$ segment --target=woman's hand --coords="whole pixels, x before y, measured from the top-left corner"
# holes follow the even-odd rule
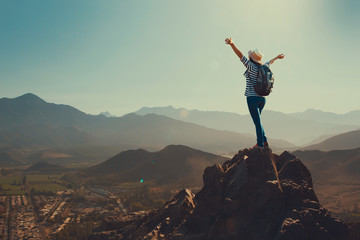
[[[230,36],[230,38],[226,38],[225,41],[225,43],[230,45],[234,43],[233,42],[231,38]]]
[[[277,59],[282,59],[286,56],[284,54],[280,54],[273,59],[269,61],[271,63],[269,64],[273,64]]]
[[[237,56],[241,59],[242,59],[243,55],[240,50],[237,49],[231,38],[226,38],[225,41],[226,44],[230,45],[233,50]]]

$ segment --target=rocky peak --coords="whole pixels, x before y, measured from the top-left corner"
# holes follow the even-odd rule
[[[230,160],[226,161],[223,165],[217,164],[206,168],[203,176],[204,186],[195,196],[188,190],[183,190],[161,208],[153,211],[127,225],[117,229],[117,234],[112,239],[177,239],[198,240],[207,239],[220,240],[224,239],[271,240],[340,239],[347,239],[347,228],[340,220],[332,216],[330,212],[321,207],[314,191],[310,172],[299,159],[287,152],[277,155],[272,153],[270,149],[261,149],[257,148],[252,150],[246,149],[240,151]],[[93,234],[92,239],[99,239]],[[121,222],[122,216],[117,220]]]
[[[16,101],[20,103],[27,104],[46,104],[46,101],[45,101],[36,95],[31,93],[27,93],[14,99],[14,101]]]

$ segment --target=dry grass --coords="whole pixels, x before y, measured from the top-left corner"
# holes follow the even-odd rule
[[[337,213],[346,211],[350,211],[354,210],[355,204],[360,207],[360,184],[341,184],[343,183],[336,184],[321,184],[315,185],[315,191],[318,197],[321,204],[332,212]]]

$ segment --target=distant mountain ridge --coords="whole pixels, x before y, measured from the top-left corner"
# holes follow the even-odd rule
[[[121,117],[107,117],[100,115],[89,115],[73,107],[67,105],[48,103],[37,96],[31,93],[15,98],[0,98],[0,148],[24,147],[29,146],[33,148],[72,148],[78,146],[108,146],[117,147],[122,150],[127,149],[142,148],[150,150],[159,149],[171,144],[178,144],[187,145],[201,150],[218,154],[224,154],[234,151],[234,149],[250,147],[255,144],[254,127],[249,116],[223,112],[205,112],[196,110],[176,109],[170,107],[157,109],[154,113],[149,113],[155,109],[149,108],[143,108],[141,112],[127,114]],[[348,126],[325,124],[308,120],[298,119],[279,112],[264,111],[263,116],[265,128],[272,149],[276,151],[288,149],[295,149],[296,145],[280,139],[287,139],[304,138],[310,134],[318,137],[323,133],[330,135],[341,133],[358,128],[358,126]],[[218,129],[237,128],[239,132]],[[168,109],[171,113],[160,115],[163,110]],[[68,154],[65,150],[60,151],[64,154]],[[109,153],[104,152],[104,156],[109,156]],[[272,138],[280,135],[282,138]],[[74,159],[78,158],[74,154]]]
[[[321,122],[333,124],[337,124],[340,122],[344,124],[351,125],[359,125],[360,121],[360,110],[354,110],[344,114],[339,114],[330,112],[326,112],[319,110],[313,109],[309,109],[303,112],[293,113],[287,114],[289,115],[300,119],[307,120],[315,120]]]
[[[324,135],[334,135],[349,131],[355,130],[360,128],[360,120],[358,121],[357,113],[360,111],[354,111],[342,117],[347,119],[346,124],[341,122],[341,115],[326,113],[320,111],[316,111],[317,116],[313,116],[308,110],[303,113],[291,114],[286,114],[279,112],[264,110],[262,120],[267,135],[277,139],[285,139],[298,145],[303,145]],[[166,107],[143,107],[134,113],[142,115],[153,113],[170,117],[175,119],[194,123],[216,129],[232,131],[245,134],[254,134],[254,127],[251,119],[249,115],[243,115],[227,112],[190,110],[183,108],[176,108],[170,106]],[[332,116],[338,116],[334,121],[321,121],[329,114]],[[323,114],[325,117],[315,117]]]
[[[107,117],[118,117],[114,115],[107,111],[104,112],[102,112],[98,115],[101,115]]]
[[[0,131],[1,131],[20,126],[36,124],[44,124],[53,127],[62,127],[66,126],[81,127],[85,125],[88,126],[95,124],[97,119],[106,118],[103,116],[92,116],[84,113],[71,106],[59,104],[48,103],[34,94],[29,93],[19,97],[10,99],[11,98],[0,98]]]
[[[97,142],[96,138],[90,134],[77,128],[70,126],[54,127],[50,127],[44,124],[37,124],[33,123],[35,124],[22,125],[0,132],[0,147],[12,146],[21,147],[37,147],[35,146],[44,147],[51,147],[58,146],[69,147],[74,145],[93,144]]]
[[[352,131],[333,136],[317,144],[312,145],[302,148],[305,150],[320,150],[324,151],[337,150],[348,149],[352,149],[360,147],[360,130],[355,130],[357,131]]]
[[[188,145],[206,151],[217,153],[225,153],[241,147],[249,147],[255,144],[255,137],[228,131],[223,131],[212,129],[195,124],[177,120],[164,116],[149,114],[142,116],[135,114],[128,114],[121,117],[113,117],[97,116],[86,114],[70,106],[48,103],[33,94],[27,94],[13,99],[5,98],[0,99],[0,147],[21,147],[27,144],[31,146],[60,147],[79,145],[90,145],[94,144],[134,148],[139,147],[150,149],[160,149],[170,144],[179,144]],[[284,141],[271,139],[272,146],[295,147],[291,143]]]

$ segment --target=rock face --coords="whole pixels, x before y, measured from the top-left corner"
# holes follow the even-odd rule
[[[311,174],[299,159],[287,152],[277,155],[272,153],[270,149],[262,149],[256,148],[251,150],[247,149],[240,151],[233,158],[222,165],[218,164],[206,168],[203,176],[204,186],[195,196],[188,190],[183,190],[161,208],[148,213],[141,217],[126,220],[127,216],[120,216],[117,224],[111,223],[98,230],[109,231],[108,237],[96,238],[96,233],[92,235],[90,239],[173,239],[200,240],[206,239],[221,240],[312,240],[327,240],[348,239],[346,226],[339,220],[331,215],[326,209],[322,208],[313,189]]]
[[[169,236],[183,236],[183,234],[177,232],[184,224],[186,220],[193,211],[195,205],[193,200],[195,196],[189,189],[183,189],[173,198],[170,201],[166,202],[164,206],[156,210],[148,212],[140,212],[123,215],[106,219],[98,229],[89,238],[89,240],[118,239],[130,240],[141,239],[170,239]]]

